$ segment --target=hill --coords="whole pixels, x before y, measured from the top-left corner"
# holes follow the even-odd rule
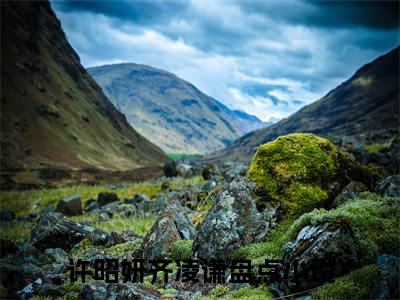
[[[106,170],[125,170],[152,165],[157,165],[166,159],[165,154],[133,129],[122,114],[108,100],[99,87],[82,66],[78,56],[69,44],[58,20],[52,10],[49,2],[15,2],[1,2],[1,41],[2,45],[1,60],[1,170],[24,169],[59,168],[74,170],[90,168]]]
[[[194,86],[171,73],[148,66],[130,63],[89,68],[88,71],[102,88],[104,92],[117,108],[127,116],[127,120],[144,136],[168,153],[206,153],[223,148],[245,133],[247,128],[257,126],[261,121],[246,114],[241,116],[203,93]]]
[[[211,161],[218,161],[225,160],[232,161],[241,160],[246,162],[250,161],[259,145],[273,140],[282,135],[299,132],[308,132],[323,136],[335,135],[342,136],[356,136],[363,140],[376,142],[382,140],[389,139],[394,135],[399,134],[400,123],[399,110],[400,103],[399,92],[399,46],[388,53],[363,66],[348,80],[344,82],[317,101],[303,108],[289,117],[269,127],[252,132],[240,138],[226,149],[211,154],[206,158]]]

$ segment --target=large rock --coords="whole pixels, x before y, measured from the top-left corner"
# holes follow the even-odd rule
[[[259,202],[280,202],[288,213],[297,216],[320,207],[328,206],[335,197],[351,180],[360,181],[370,186],[374,179],[360,166],[340,152],[333,143],[328,140],[312,134],[290,134],[286,136],[281,136],[274,141],[260,146],[255,155],[248,172],[248,179],[256,183],[258,193],[261,197]]]
[[[55,211],[63,214],[67,216],[71,216],[80,215],[82,214],[82,207],[81,196],[79,195],[72,195],[74,196],[67,197],[59,201],[58,203]]]
[[[77,243],[86,238],[88,238],[97,243],[101,244],[106,243],[110,235],[110,234],[101,230],[69,220],[69,219],[59,213],[48,213],[40,218],[37,225],[32,229],[30,243],[35,247],[43,250],[47,248],[60,248],[65,250],[69,250]]]
[[[369,191],[366,185],[360,182],[355,181],[351,181],[340,193],[339,195],[335,197],[334,201],[332,202],[331,207],[334,208],[348,201],[353,199],[360,193],[365,191]]]
[[[187,215],[186,211],[178,201],[174,201],[167,207],[166,212],[159,216],[155,223],[145,237],[142,248],[143,257],[146,259],[163,258],[170,258],[171,250],[172,246],[176,241],[184,239],[187,240],[192,240],[195,235],[194,225]]]
[[[193,245],[193,249],[192,256],[204,261],[212,259],[225,259],[229,258],[233,251],[244,245],[254,242],[264,240],[270,231],[275,226],[276,210],[271,208],[264,210],[264,213],[259,213],[253,200],[252,193],[254,189],[254,184],[247,183],[243,178],[232,182],[228,189],[218,194],[213,206],[207,214],[196,235]]]
[[[298,234],[294,242],[290,242],[285,245],[284,263],[293,269],[295,258],[298,262],[297,275],[298,284],[294,288],[294,290],[307,290],[318,286],[334,278],[345,274],[358,267],[360,255],[360,249],[351,229],[345,222],[329,222],[316,225],[309,225],[302,228]]]
[[[193,166],[192,166],[188,164],[183,163],[179,163],[176,167],[176,168],[178,175],[184,178],[188,178],[192,177],[196,175],[196,171]]]
[[[384,196],[393,197],[399,197],[400,195],[400,175],[395,175],[384,178],[376,183],[375,190],[375,192],[377,192]]]
[[[378,267],[378,271],[371,290],[369,296],[370,299],[399,299],[400,296],[399,291],[400,262],[400,258],[385,254],[377,258],[377,263]]]
[[[178,175],[177,168],[176,170],[177,165],[175,161],[173,160],[168,160],[164,165],[164,175],[167,177],[175,177]]]

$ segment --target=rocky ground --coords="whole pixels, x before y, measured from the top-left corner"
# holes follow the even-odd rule
[[[1,192],[1,298],[40,299],[54,298],[73,299],[263,299],[283,297],[294,299],[390,299],[399,297],[398,283],[400,263],[399,255],[400,175],[383,176],[356,162],[357,157],[346,154],[327,139],[307,134],[294,134],[282,137],[259,148],[250,166],[232,163],[221,166],[209,165],[195,166],[189,162],[167,162],[164,167],[164,175],[158,179],[141,183],[100,186],[83,186],[15,192]],[[170,272],[166,281],[161,271],[156,277],[150,270],[143,273],[143,283],[122,282],[124,270],[121,265],[116,270],[120,279],[118,283],[107,283],[103,280],[94,280],[94,259],[114,259],[120,260],[145,259],[144,267],[150,268],[149,259],[171,259],[167,266]],[[182,270],[180,262],[193,258],[203,265],[212,266],[213,259],[223,260],[228,266],[220,282],[207,282],[204,268],[200,268],[193,281],[176,280]],[[229,266],[234,260],[250,260],[252,265],[249,276],[254,279],[251,283],[232,283],[235,274]],[[76,264],[78,258],[91,262],[86,282],[70,280],[70,257]],[[260,270],[269,258],[277,260],[274,277],[270,276],[268,282],[260,280]]]

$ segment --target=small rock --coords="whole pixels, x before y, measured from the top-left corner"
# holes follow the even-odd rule
[[[16,245],[13,241],[1,238],[0,239],[0,258],[4,258],[6,256],[10,254],[15,254],[15,253],[18,249],[17,245]]]
[[[106,193],[99,193],[97,203],[98,201],[99,206],[101,207],[110,203],[114,202],[119,201],[117,194],[113,193],[108,193],[104,192]]]
[[[360,193],[368,190],[367,186],[360,182],[355,181],[351,181],[347,186],[342,189],[338,196],[337,195],[331,205],[331,208],[334,208],[348,201],[353,199]]]
[[[372,288],[369,294],[369,299],[399,299],[399,286],[400,264],[400,258],[395,256],[385,254],[378,257],[377,263],[378,269]]]
[[[13,211],[5,209],[6,210],[1,210],[0,213],[0,221],[2,221],[9,222],[15,219],[15,213]]]
[[[59,201],[58,203],[55,211],[63,214],[67,216],[71,216],[80,215],[82,214],[82,207],[81,196],[79,195],[72,195],[74,196],[67,197]]]
[[[184,178],[189,178],[195,176],[195,172],[194,168],[190,165],[182,163],[181,163],[177,165],[176,168],[178,175]]]
[[[384,178],[376,183],[375,189],[376,190],[374,191],[379,193],[383,196],[392,197],[399,197],[400,195],[400,175],[394,175]]]

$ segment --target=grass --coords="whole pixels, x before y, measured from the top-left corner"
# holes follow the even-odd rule
[[[388,148],[387,144],[384,144],[377,143],[373,144],[367,145],[365,147],[369,153],[378,153],[387,149],[389,149]]]
[[[120,199],[132,197],[137,193],[145,194],[151,198],[156,196],[161,193],[161,188],[162,182],[149,182],[131,184],[126,187],[111,190],[104,186],[85,186],[83,185],[70,187],[47,189],[42,189],[23,191],[0,191],[0,203],[1,209],[8,209],[14,211],[17,217],[31,213],[38,213],[48,205],[55,205],[62,198],[76,194],[81,195],[83,204],[90,199],[97,199],[98,194],[102,192],[112,192],[117,194]],[[118,216],[103,222],[99,221],[98,216],[88,213],[83,215],[71,217],[72,220],[84,223],[109,232],[114,231],[118,232],[123,231],[130,230],[139,235],[145,235],[154,223],[157,217],[155,216],[132,218],[122,218]],[[35,224],[30,222],[14,221],[8,227],[3,227],[0,233],[1,238],[8,239],[20,244],[27,241],[30,236],[31,230]],[[168,182],[171,189],[185,189],[191,186],[200,186],[206,182],[201,176],[196,176],[188,179],[178,178],[170,179]]]
[[[175,160],[188,159],[193,158],[199,156],[199,154],[193,154],[177,153],[168,153],[167,156],[171,159]]]
[[[151,198],[157,196],[161,191],[161,183],[148,182],[136,183],[126,187],[113,190],[110,190],[106,187],[101,185],[95,186],[88,186],[82,185],[60,188],[42,189],[23,191],[0,191],[0,203],[1,209],[8,209],[14,211],[17,216],[38,212],[46,206],[51,204],[55,205],[58,201],[65,197],[77,194],[81,195],[83,204],[90,199],[97,199],[98,194],[102,192],[112,192],[117,194],[120,199],[132,197],[137,193],[145,194]],[[189,186],[194,186],[204,184],[205,180],[199,176],[198,176],[186,179],[178,178],[170,180],[170,187],[173,189],[183,189]]]

